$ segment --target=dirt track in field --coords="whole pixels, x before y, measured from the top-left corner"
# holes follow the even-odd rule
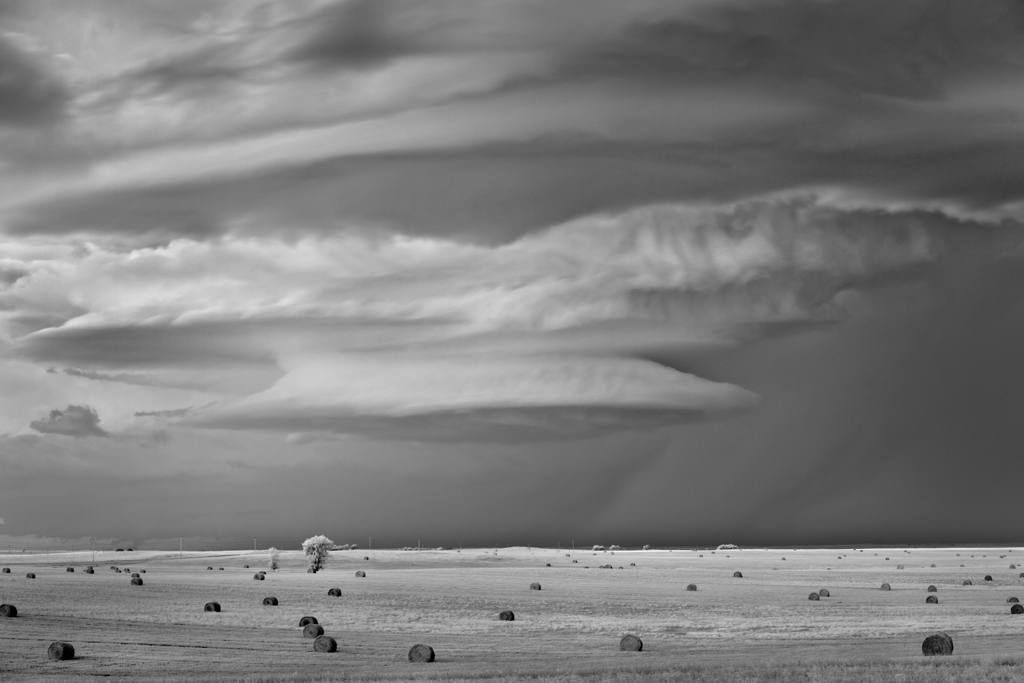
[[[351,551],[334,553],[326,572],[306,574],[300,552],[282,553],[282,568],[258,582],[251,577],[267,564],[264,553],[140,553],[97,556],[95,575],[83,574],[90,553],[62,557],[0,556],[13,573],[0,575],[0,601],[17,605],[19,617],[0,620],[0,676],[4,681],[116,677],[157,680],[330,674],[408,676],[424,669],[405,660],[409,646],[423,641],[438,653],[430,675],[475,676],[516,672],[589,671],[670,667],[685,663],[918,658],[924,636],[939,629],[954,635],[957,656],[1021,655],[1024,615],[1010,616],[1007,596],[1024,597],[1024,579],[1008,566],[1024,551],[1001,549],[942,549],[800,550],[572,552],[523,548],[493,551]],[[337,654],[316,653],[297,625],[303,615],[314,615],[340,645]],[[69,662],[48,662],[45,649],[53,639],[74,643],[77,658]],[[643,637],[643,653],[618,652],[618,639],[627,632]],[[128,573],[114,573],[111,564],[145,571],[143,587],[130,586]],[[817,602],[807,601],[809,591],[828,587],[832,595]],[[925,604],[927,585],[936,584],[939,605]],[[204,602],[220,601],[222,613],[204,613]],[[516,612],[514,623],[496,619],[502,608]],[[262,606],[265,596],[278,597],[279,607]],[[326,596],[333,585],[343,590],[341,599]],[[528,590],[532,581],[541,581],[542,591]],[[893,590],[878,590],[884,580]]]

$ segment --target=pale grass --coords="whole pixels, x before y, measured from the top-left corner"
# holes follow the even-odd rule
[[[497,551],[336,551],[325,571],[308,575],[302,551],[281,551],[281,568],[261,582],[252,580],[253,568],[266,565],[266,552],[187,553],[145,552],[96,554],[96,575],[64,572],[65,566],[91,564],[91,552],[53,556],[0,555],[0,566],[12,566],[12,575],[0,575],[0,600],[16,604],[23,617],[0,625],[0,680],[77,680],[99,676],[113,680],[369,681],[373,680],[502,681],[848,681],[989,681],[1022,680],[1019,642],[1024,618],[1010,616],[1006,596],[1024,597],[1024,582],[1008,566],[1022,551],[945,549],[844,550],[622,551],[600,553],[521,548]],[[311,613],[339,643],[338,655],[313,655],[299,633],[298,618]],[[920,657],[920,641],[936,629],[953,634],[956,655],[938,661]],[[40,647],[56,638],[75,643],[83,659],[53,666],[39,658]],[[409,644],[431,643],[439,653],[437,664],[416,668],[404,660]],[[644,638],[644,653],[618,653],[617,640],[628,631]],[[128,575],[111,572],[110,564],[147,570],[145,587],[130,587]],[[806,600],[808,591],[827,587],[833,595],[816,603]],[[939,605],[924,604],[928,584],[938,585]],[[222,603],[222,613],[204,613],[201,606],[212,599]],[[499,622],[497,612],[513,608],[516,622]],[[281,607],[263,607],[263,597],[279,597]],[[341,600],[325,595],[332,585],[343,589]],[[877,590],[883,580],[892,584],[892,592]],[[543,591],[529,591],[532,581],[541,581]],[[38,573],[35,582],[23,578],[28,570]],[[975,579],[975,586],[960,586],[964,577]],[[364,580],[353,577],[358,568],[368,572]]]

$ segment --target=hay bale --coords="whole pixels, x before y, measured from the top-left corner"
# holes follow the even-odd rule
[[[991,575],[985,575],[984,580],[987,581],[991,581],[993,580]]]
[[[634,567],[637,565],[634,563],[630,563],[631,568],[632,567]]]
[[[934,585],[929,585],[926,591],[932,593],[937,592],[937,587]]]
[[[933,604],[937,604],[938,600],[937,596],[933,595],[929,595],[926,599],[926,603]]]
[[[943,632],[938,632],[924,639],[922,646],[922,651],[925,656],[947,655],[951,655],[953,651],[953,643],[951,637],[947,634]]]
[[[214,601],[215,602],[209,602],[204,605],[204,612],[221,612],[221,607],[219,603]]]
[[[897,564],[897,568],[898,570],[902,570],[905,568],[903,564],[899,564],[898,566]]]
[[[1024,613],[1024,605],[1018,604],[1013,604],[1011,607],[1011,614],[1019,614]]]
[[[366,576],[365,572],[361,570],[355,572],[355,576],[358,577],[362,578]]]
[[[890,584],[886,583],[883,583],[880,588],[881,590],[886,591],[890,591],[891,589]]]
[[[95,573],[93,568],[88,568],[84,570],[84,573],[89,574],[93,574]]]
[[[687,585],[686,590],[689,591],[697,591],[697,587],[696,585],[691,583]]]
[[[499,620],[504,621],[515,621],[515,616],[513,610],[504,610],[499,613]]]
[[[1011,569],[1015,569],[1017,568],[1015,564],[1010,564],[1009,567]]]
[[[26,578],[31,579],[35,579],[36,577],[35,573],[31,573],[31,572],[26,574]]]
[[[250,565],[246,564],[242,566],[244,567],[242,568],[244,568],[248,569]]]
[[[74,567],[67,567],[65,572],[72,573],[75,571]]]
[[[1018,598],[1014,597],[1010,597],[1005,601],[1008,603],[1019,603],[1019,602]]]
[[[303,637],[314,639],[325,634],[322,626],[316,623],[308,623],[303,628]]]
[[[828,589],[822,589],[818,591],[818,593],[820,597],[830,597],[830,593]]]
[[[550,563],[546,563],[545,567],[551,567],[551,564]]]
[[[131,578],[140,578],[140,577],[139,573],[132,573],[131,576]]]
[[[263,599],[263,606],[278,606],[279,603],[277,597],[267,597]]]
[[[137,577],[131,579],[131,585],[136,586],[142,586],[143,584],[143,580],[139,577],[135,576]]]
[[[435,653],[432,647],[422,644],[417,644],[411,647],[408,654],[408,661],[416,663],[427,663],[435,661]]]
[[[930,566],[930,568],[936,568],[936,564],[932,563]]]
[[[327,594],[332,597],[342,597],[342,593],[340,588],[330,588]]]
[[[146,573],[146,571],[147,570],[143,569],[139,571],[142,573]]]
[[[218,570],[223,571],[224,571],[224,568],[223,567],[219,567]]]
[[[368,561],[370,558],[368,556],[364,556],[364,561]]]
[[[70,660],[75,659],[75,649],[71,644],[59,641],[54,641],[49,646],[47,652],[49,659],[57,661]]]
[[[266,577],[261,573],[255,573],[253,579],[262,581]]]
[[[574,560],[576,559],[572,560],[572,563],[578,563],[578,560]]]
[[[530,590],[541,590],[541,584],[537,582],[534,582],[530,584]]]
[[[962,583],[962,585],[967,586],[973,585],[973,583],[972,581],[968,579],[969,580],[964,580]]]
[[[337,652],[337,642],[332,637],[324,635],[320,635],[313,641],[313,649],[317,652]]]
[[[811,592],[808,597],[808,600],[814,601],[818,601],[819,599],[819,594],[814,592]]]
[[[207,570],[213,570],[213,567],[208,565]]]
[[[1021,573],[1019,576],[1019,578],[1024,578],[1024,573]]]
[[[2,570],[2,573],[11,573],[11,572],[10,568],[6,567],[5,566]]]
[[[303,616],[299,621],[299,628],[304,627],[309,624],[318,624],[318,618],[311,616]]]
[[[742,578],[743,576],[741,572],[737,571],[733,573],[733,577],[736,578]]]
[[[8,604],[0,604],[0,617],[17,617],[17,611],[16,607],[12,604]]]
[[[643,650],[643,641],[638,637],[631,634],[627,634],[620,640],[619,647],[620,651],[629,651],[638,652]]]

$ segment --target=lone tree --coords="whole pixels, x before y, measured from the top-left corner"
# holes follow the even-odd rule
[[[269,568],[272,570],[277,570],[279,567],[279,551],[276,547],[272,547],[268,549],[269,559]]]
[[[335,544],[330,539],[323,535],[318,535],[309,538],[304,541],[302,545],[305,555],[307,556],[311,572],[315,573],[324,567],[329,556],[330,549]]]

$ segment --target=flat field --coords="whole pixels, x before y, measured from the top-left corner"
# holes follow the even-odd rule
[[[511,548],[432,551],[362,550],[333,552],[326,571],[308,575],[301,551],[281,552],[281,568],[257,582],[252,574],[267,567],[266,551],[97,553],[93,576],[82,572],[92,561],[91,552],[56,555],[0,555],[0,566],[12,569],[0,577],[0,602],[16,605],[19,616],[0,620],[0,681],[143,680],[307,681],[416,679],[450,681],[471,680],[703,680],[843,681],[848,680],[1024,680],[1024,615],[1011,615],[1008,597],[1024,598],[1024,567],[1010,568],[1024,557],[1020,548],[924,548],[593,551]],[[314,616],[339,645],[336,653],[315,653],[297,623],[306,615]],[[920,642],[938,629],[953,636],[953,657],[924,658]],[[45,650],[55,639],[74,644],[74,661],[50,662]],[[433,646],[437,660],[431,664],[411,664],[406,653],[416,642]],[[619,639],[629,632],[643,639],[643,652],[620,652]],[[130,586],[130,572],[143,571],[144,586]],[[832,594],[818,601],[807,600],[810,592],[825,588]],[[927,586],[936,585],[938,604],[926,604]],[[222,604],[219,614],[202,611],[208,600]],[[499,621],[499,611],[514,610],[515,621]],[[280,600],[275,608],[261,603],[268,595]],[[342,590],[340,599],[326,595],[332,586]]]

